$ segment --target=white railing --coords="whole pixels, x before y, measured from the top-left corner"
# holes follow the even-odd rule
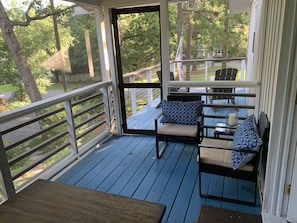
[[[13,197],[17,190],[21,189],[38,177],[50,178],[72,163],[76,159],[80,158],[88,153],[111,134],[115,121],[113,97],[110,82],[102,82],[59,95],[16,109],[6,112],[0,114],[0,188],[3,200]],[[251,97],[250,105],[235,105],[240,109],[253,109],[254,113],[258,113],[257,106],[260,84],[256,82],[244,81],[209,81],[204,72],[202,71],[203,81],[169,81],[168,87],[202,88],[211,87],[232,87],[248,89],[248,92],[237,94],[240,97]],[[123,76],[129,79],[129,84],[137,79],[140,74],[150,83],[156,81],[156,71],[160,69],[160,65],[146,68]],[[131,88],[128,94],[131,100],[133,113],[137,113],[138,110],[136,101],[139,97],[146,98],[149,104],[154,100],[153,89],[143,89],[141,94],[135,89]],[[218,115],[206,114],[206,118],[218,118]],[[209,97],[205,91],[199,94],[203,97]],[[217,106],[204,104],[206,107]],[[215,63],[219,63],[216,59]],[[205,63],[206,61],[199,61]]]
[[[69,165],[74,161],[96,148],[96,145],[107,137],[111,135],[112,126],[114,121],[112,94],[110,82],[103,82],[95,84],[59,95],[16,109],[5,112],[0,114],[0,168],[1,172],[0,185],[3,200],[10,198],[20,189],[25,186],[38,177],[50,178],[58,172]]]
[[[253,86],[258,83],[246,82],[246,58],[241,57],[239,58],[232,58],[202,59],[196,59],[176,61],[171,61],[171,65],[170,68],[173,73],[175,77],[174,81],[170,81],[167,83],[168,89],[173,88],[182,87],[186,88],[190,87],[194,88],[201,87],[210,87],[230,85],[237,86],[239,85],[246,86],[248,85]],[[159,81],[157,78],[156,71],[161,69],[160,65],[157,65],[149,67],[125,74],[123,76],[125,83],[137,83],[137,80],[142,80],[143,83],[151,83],[155,80]],[[130,88],[126,95],[126,99],[129,98],[131,102],[131,115],[137,115],[137,113],[140,109],[137,106],[137,100],[140,98],[147,98],[147,105],[151,105],[154,99],[153,94],[154,89],[149,88],[149,89],[138,91],[134,88]],[[239,70],[237,79],[236,83],[232,82],[229,83],[225,82],[215,81],[211,81],[211,76],[214,76],[214,70],[224,67],[223,66],[236,68]],[[178,73],[177,65],[180,63],[183,68],[183,80],[178,79],[182,76]],[[186,80],[186,76],[191,78],[188,80]],[[188,65],[190,71],[186,70]],[[196,69],[195,71],[194,66]]]

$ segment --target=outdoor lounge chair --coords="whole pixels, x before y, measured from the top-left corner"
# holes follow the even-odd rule
[[[254,116],[250,116],[240,124],[238,128],[235,131],[233,141],[224,139],[204,138],[201,144],[198,145],[198,152],[197,159],[199,166],[199,191],[201,197],[215,199],[242,204],[256,205],[258,168],[260,160],[264,160],[267,153],[270,124],[266,115],[262,112],[260,115],[257,125],[255,125]],[[253,182],[255,186],[254,197],[253,201],[240,200],[227,197],[223,195],[219,196],[207,193],[202,193],[202,173],[206,173],[244,180]]]
[[[227,99],[229,104],[229,102],[230,98],[233,105],[234,103],[235,105],[235,99],[233,95],[230,95],[235,92],[235,88],[206,88],[206,91],[209,93],[213,93],[213,94],[209,96],[210,103],[213,103],[213,100],[218,100]],[[230,80],[234,81],[238,72],[238,69],[234,68],[224,68],[222,69],[216,70],[215,75],[215,80],[217,81],[221,81]]]
[[[195,144],[200,143],[203,137],[203,103],[200,95],[190,95],[189,93],[182,95],[174,95],[168,96],[168,100],[162,100],[162,113],[158,115],[155,119],[155,126],[156,148],[156,157],[159,158],[161,157],[169,141],[175,141],[191,143]],[[159,148],[159,143],[163,141],[165,143],[160,150]]]
[[[169,92],[172,93],[174,92],[183,93],[189,92],[189,88],[185,88],[171,87],[170,89],[169,87]],[[170,81],[174,81],[175,80],[174,75],[174,73],[170,71]],[[162,75],[161,71],[157,71],[157,75],[160,82],[162,83],[161,80],[161,73]]]

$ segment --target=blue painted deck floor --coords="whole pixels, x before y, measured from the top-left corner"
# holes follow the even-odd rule
[[[56,180],[60,182],[90,189],[112,193],[144,200],[162,203],[166,205],[166,211],[162,222],[177,223],[183,222],[192,223],[198,220],[201,205],[203,204],[255,214],[260,214],[260,206],[253,207],[218,201],[204,198],[200,198],[198,184],[198,165],[196,160],[197,150],[194,145],[179,143],[169,143],[167,148],[161,159],[155,159],[155,140],[153,136],[121,136],[123,137],[113,138],[95,151],[80,161],[73,167]],[[212,193],[229,195],[233,197],[242,196],[248,198],[252,198],[253,188],[248,182],[235,180],[212,175],[212,176],[204,174],[202,179],[203,185],[203,190],[210,190]]]

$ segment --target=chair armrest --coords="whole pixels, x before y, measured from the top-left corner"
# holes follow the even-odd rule
[[[237,152],[243,152],[256,154],[260,151],[257,151],[249,149],[239,149],[231,147],[225,147],[221,146],[219,147],[211,145],[205,144],[198,144],[198,151],[200,151],[200,147],[208,148],[217,149],[229,150]]]
[[[201,114],[197,119],[197,123],[202,123],[203,119],[203,114]]]
[[[163,113],[162,111],[160,114],[159,114],[155,117],[155,121],[156,121],[160,118],[162,117]]]
[[[163,113],[162,111],[161,113],[156,116],[154,121],[155,123],[155,134],[157,134],[158,126],[158,120],[162,117]]]
[[[202,126],[204,122],[204,114],[202,111],[202,113],[197,119],[197,124],[200,124]]]

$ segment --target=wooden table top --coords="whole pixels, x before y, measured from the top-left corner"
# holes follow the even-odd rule
[[[17,222],[28,223],[48,223],[46,222],[56,223],[60,222],[63,223],[88,222],[92,223],[111,222],[127,222],[131,223],[136,222],[146,223],[161,222],[163,216],[165,211],[165,205],[131,198],[77,187],[69,185],[43,180],[38,180],[19,193],[13,198],[0,205],[0,223],[7,223]]]

